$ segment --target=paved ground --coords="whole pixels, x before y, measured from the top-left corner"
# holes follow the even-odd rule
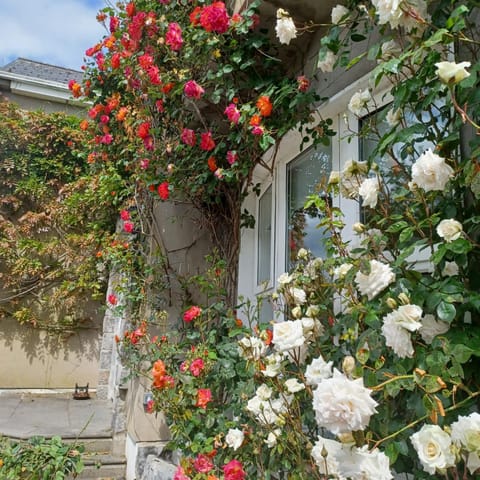
[[[112,407],[109,401],[98,400],[94,398],[86,400],[73,400],[71,393],[48,395],[33,395],[28,393],[12,392],[4,390],[0,392],[0,434],[12,437],[26,439],[38,434],[47,437],[58,435],[64,438],[84,438],[107,437],[112,435]]]

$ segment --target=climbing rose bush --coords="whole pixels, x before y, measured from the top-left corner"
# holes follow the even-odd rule
[[[478,201],[480,197],[478,158],[480,152],[477,2],[405,0],[394,2],[374,0],[366,2],[347,1],[332,12],[332,24],[320,41],[318,60],[325,75],[356,65],[362,58],[354,57],[352,44],[371,38],[365,57],[373,63],[369,84],[345,102],[350,140],[368,140],[372,146],[366,158],[348,158],[306,203],[305,210],[318,213],[318,228],[325,231],[326,258],[313,258],[299,239],[292,269],[279,276],[272,303],[276,317],[266,324],[259,322],[258,311],[246,300],[241,321],[215,274],[199,283],[211,293],[204,305],[186,305],[180,330],[159,339],[143,333],[135,344],[130,334],[121,341],[122,356],[133,365],[150,365],[146,373],[152,378],[153,410],[164,412],[172,431],[172,448],[181,448],[184,455],[176,475],[182,479],[220,478],[313,479],[393,479],[395,473],[407,473],[416,478],[467,478],[478,474],[478,369],[480,325]],[[243,199],[253,168],[262,165],[266,150],[275,153],[279,138],[298,121],[297,110],[310,84],[304,79],[283,83],[269,74],[258,84],[234,88],[233,77],[254,78],[248,58],[259,48],[246,39],[247,50],[239,47],[241,39],[255,38],[256,14],[241,12],[236,20],[221,4],[172,2],[137,11],[132,8],[109,13],[115,53],[107,39],[92,53],[93,73],[90,87],[103,91],[98,112],[92,107],[97,149],[107,154],[106,162],[118,162],[123,174],[153,188],[166,181],[172,197],[182,192],[195,204],[210,205]],[[278,44],[298,42],[297,33],[316,27],[295,19],[295,12],[278,11]],[[119,91],[128,113],[120,123],[106,129],[101,114]],[[361,222],[347,226],[338,206],[344,198],[358,202]],[[323,121],[321,130],[328,144],[332,122]],[[202,59],[206,70],[192,68],[192,59]],[[385,109],[377,108],[386,98],[392,101]],[[136,167],[148,157],[148,170]],[[459,63],[468,52],[470,65]],[[442,65],[454,56],[456,65]],[[118,52],[122,71],[116,68]]]
[[[268,149],[278,143],[285,133],[298,124],[305,125],[310,122],[313,102],[319,98],[308,86],[308,79],[299,84],[296,77],[276,57],[276,48],[258,25],[257,0],[237,14],[228,11],[224,2],[173,0],[169,2],[147,1],[120,2],[116,8],[106,8],[97,16],[108,32],[102,40],[86,51],[85,81],[83,85],[71,83],[70,88],[75,96],[83,96],[92,103],[85,128],[92,136],[90,160],[94,169],[101,171],[110,166],[117,170],[130,189],[131,198],[150,191],[153,198],[191,204],[200,212],[202,224],[208,227],[214,245],[228,262],[229,274],[224,277],[232,306],[236,301],[236,281],[241,225],[252,225],[252,218],[241,204],[254,185],[253,170],[259,165],[272,170],[275,160],[266,163],[263,156]],[[305,135],[318,141],[326,141],[319,132],[329,130],[326,124],[323,129],[309,128]],[[134,222],[123,225],[128,233],[139,232]]]

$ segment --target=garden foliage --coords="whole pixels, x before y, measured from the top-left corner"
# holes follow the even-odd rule
[[[224,267],[231,286],[235,282],[242,200],[253,185],[253,169],[270,166],[283,135],[298,122],[310,141],[330,142],[332,121],[308,124],[315,99],[305,77],[288,79],[252,8],[231,16],[222,2],[138,1],[99,14],[110,33],[89,52],[88,79],[84,86],[71,85],[74,92],[82,91],[96,101],[90,112],[97,147],[91,157],[98,170],[110,165],[138,189],[149,188],[163,199],[190,201],[202,211],[224,262],[196,279],[209,293],[206,305],[187,305],[179,332],[152,338],[146,318],[119,340],[124,361],[132,370],[152,378],[152,411],[163,411],[172,431],[172,447],[184,452],[175,480],[266,478],[297,479],[391,479],[394,471],[411,473],[415,478],[472,478],[480,467],[479,361],[480,353],[480,299],[478,279],[480,119],[478,2],[399,0],[350,1],[334,8],[319,47],[318,67],[325,72],[350,68],[363,60],[372,62],[369,87],[353,94],[347,108],[362,121],[350,127],[350,136],[373,144],[368,159],[343,159],[342,168],[320,187],[326,196],[310,196],[305,207],[320,212],[319,228],[326,232],[328,255],[321,260],[299,247],[294,269],[279,276],[273,299],[277,317],[265,325],[258,323],[257,308],[246,301],[242,318],[233,308],[234,291],[221,281]],[[300,24],[290,13],[279,9],[275,31],[280,45],[295,42],[300,33],[322,26]],[[340,195],[358,201],[362,223],[346,225],[336,201]],[[351,45],[372,38],[364,55],[353,57]],[[123,226],[131,232],[137,225],[128,217]]]
[[[45,328],[52,332],[69,332],[92,320],[92,298],[97,300],[103,297],[108,276],[108,264],[96,254],[111,241],[117,219],[117,210],[113,206],[115,199],[111,193],[121,189],[121,179],[113,172],[91,173],[85,157],[87,138],[80,126],[80,119],[60,113],[28,112],[7,101],[0,101],[0,283],[2,287],[0,298],[0,315],[13,317],[23,324]]]

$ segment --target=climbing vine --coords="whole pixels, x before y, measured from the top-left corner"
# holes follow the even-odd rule
[[[0,104],[0,285],[0,316],[10,316],[24,324],[64,333],[91,322],[100,304],[90,301],[103,299],[110,265],[97,253],[112,241],[117,214],[115,205],[116,197],[111,194],[122,190],[122,181],[115,172],[92,173],[85,157],[87,139],[79,118],[58,113],[26,112],[14,104],[3,100]]]

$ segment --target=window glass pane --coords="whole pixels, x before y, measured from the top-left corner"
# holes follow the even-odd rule
[[[291,268],[295,263],[298,250],[303,247],[311,251],[315,256],[324,257],[326,253],[325,244],[326,234],[321,228],[317,228],[321,217],[320,213],[315,209],[304,210],[303,206],[308,196],[316,192],[321,196],[325,193],[319,190],[318,184],[326,185],[331,171],[331,145],[312,148],[302,154],[296,159],[287,165],[287,231],[288,235],[287,242],[287,267]]]
[[[274,313],[272,303],[267,299],[263,299],[260,309],[259,314],[259,319],[260,323],[268,323],[274,320]]]
[[[264,193],[259,200],[259,207],[258,222],[257,226],[258,232],[257,249],[258,247],[257,272],[257,285],[270,280],[271,272],[271,250],[272,228],[272,187],[270,186]]]

